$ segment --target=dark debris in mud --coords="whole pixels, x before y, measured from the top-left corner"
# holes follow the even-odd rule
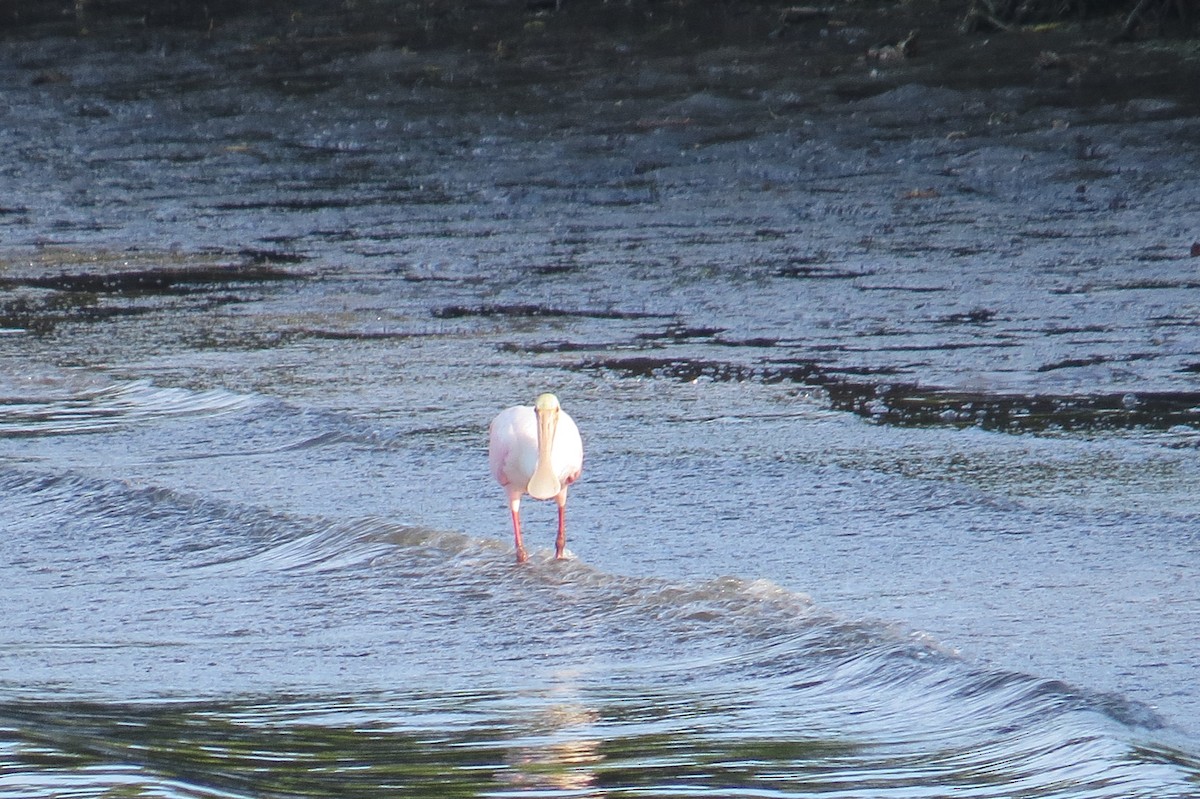
[[[626,377],[694,381],[788,383],[821,389],[828,397],[831,408],[856,414],[875,423],[909,427],[972,427],[990,431],[1018,433],[1084,432],[1139,428],[1165,430],[1181,426],[1200,429],[1200,392],[1158,392],[1084,395],[1042,395],[996,394],[927,388],[914,383],[880,382],[884,370],[866,370],[852,377],[846,370],[832,370],[817,361],[768,363],[751,365],[692,358],[666,358],[641,356],[590,359],[577,367],[586,371],[604,371]],[[876,381],[859,379],[864,375],[875,375]]]
[[[663,331],[659,332],[638,334],[636,338],[641,341],[663,340],[668,341],[703,340],[710,341],[724,332],[723,328],[700,326],[691,326],[677,323],[670,325]]]
[[[21,287],[48,289],[56,291],[113,294],[181,293],[234,283],[256,283],[290,279],[294,276],[287,272],[261,263],[246,265],[217,265],[181,268],[161,267],[125,271],[60,273],[55,275],[12,277],[0,276],[0,290]]]
[[[593,352],[624,348],[631,349],[629,345],[624,346],[608,343],[588,343],[564,341],[549,341],[539,343],[521,344],[509,342],[499,345],[498,349],[502,352],[525,354],[545,354],[575,352]]]
[[[776,269],[774,273],[777,277],[805,279],[823,279],[842,280],[868,277],[876,273],[870,270],[839,269],[830,267],[795,261],[787,265]]]
[[[996,317],[997,311],[982,307],[978,307],[966,312],[950,314],[939,321],[945,324],[966,324],[981,325],[991,321]]]
[[[931,390],[912,385],[879,386],[874,388],[875,396],[867,397],[866,387],[844,385],[830,391],[834,407],[855,412],[881,423],[921,427],[937,426],[972,427],[1001,432],[1083,432],[1139,428],[1165,431],[1177,426],[1200,427],[1200,392],[1169,392],[1102,394],[1086,396],[1014,395]]]
[[[536,304],[483,304],[471,306],[455,305],[434,309],[432,315],[439,319],[485,318],[489,317],[532,318],[579,318],[621,320],[656,318],[663,314],[605,309],[568,309]]]
[[[157,310],[161,305],[150,301],[156,298],[191,297],[191,304],[206,307],[242,301],[237,288],[294,279],[300,276],[275,264],[299,262],[300,256],[263,250],[247,250],[233,263],[212,262],[183,256],[165,255],[160,258],[139,254],[130,265],[117,256],[110,259],[89,259],[81,263],[69,254],[55,265],[53,255],[29,264],[0,264],[0,328],[46,335],[65,322],[97,322],[119,317],[140,316]]]
[[[434,332],[397,328],[374,329],[370,328],[345,329],[302,327],[289,332],[296,339],[316,339],[346,341],[402,341],[435,337],[440,334]]]
[[[0,300],[0,328],[9,331],[23,331],[39,335],[50,334],[63,322],[95,322],[120,317],[135,316],[149,313],[152,309],[147,307],[103,306],[94,295],[71,292],[38,297],[17,296]]]

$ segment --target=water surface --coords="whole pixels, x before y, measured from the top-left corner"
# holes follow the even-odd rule
[[[1178,97],[1064,97],[1061,86],[970,88],[918,65],[872,74],[843,30],[817,49],[845,78],[795,67],[790,39],[766,50],[633,59],[616,46],[556,62],[339,44],[307,54],[244,34],[202,45],[166,34],[5,42],[5,147],[21,155],[6,172],[0,288],[0,608],[0,794],[13,797],[346,795],[1187,797],[1197,794],[1196,612],[1200,282],[1187,252],[1196,229],[1194,107]],[[485,427],[495,411],[552,388],[583,429],[588,459],[569,506],[569,560],[552,561],[553,505],[525,503],[531,563],[515,565],[503,496],[486,474]]]

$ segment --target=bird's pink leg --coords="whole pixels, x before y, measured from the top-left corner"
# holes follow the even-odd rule
[[[522,563],[526,561],[528,557],[523,545],[519,512],[519,506],[520,500],[519,497],[510,501],[510,507],[514,534],[517,563]]]
[[[558,508],[558,528],[556,540],[556,559],[563,559],[566,541],[565,524],[566,488],[556,497]]]

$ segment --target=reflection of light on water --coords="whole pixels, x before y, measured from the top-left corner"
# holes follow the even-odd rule
[[[523,745],[514,750],[508,760],[511,770],[499,775],[499,779],[517,790],[539,789],[574,792],[578,796],[599,796],[600,792],[596,788],[597,777],[593,767],[603,759],[599,751],[600,740],[583,738],[536,745]]]
[[[595,767],[604,757],[600,750],[601,740],[592,732],[601,715],[597,710],[584,704],[578,690],[571,682],[572,673],[561,673],[556,676],[565,681],[551,687],[550,694],[556,698],[565,694],[567,701],[555,702],[535,711],[521,726],[529,731],[529,735],[516,740],[504,759],[511,769],[499,775],[499,779],[517,791],[542,790],[565,791],[580,797],[599,796]]]
[[[592,737],[546,743],[540,746],[529,744],[515,748],[507,760],[511,770],[498,776],[516,790],[551,789],[558,791],[570,791],[579,796],[601,796],[596,787],[597,777],[594,768],[603,758],[599,751],[600,741]]]

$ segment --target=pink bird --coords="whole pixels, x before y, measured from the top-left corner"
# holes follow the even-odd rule
[[[527,555],[523,545],[519,509],[522,496],[526,494],[537,500],[555,499],[558,507],[558,531],[556,541],[556,558],[563,559],[565,547],[565,510],[568,486],[579,478],[582,469],[583,445],[577,426],[569,415],[562,410],[555,395],[546,392],[538,397],[534,406],[513,406],[499,413],[489,426],[489,461],[491,473],[507,493],[514,533],[517,562],[527,561]]]

